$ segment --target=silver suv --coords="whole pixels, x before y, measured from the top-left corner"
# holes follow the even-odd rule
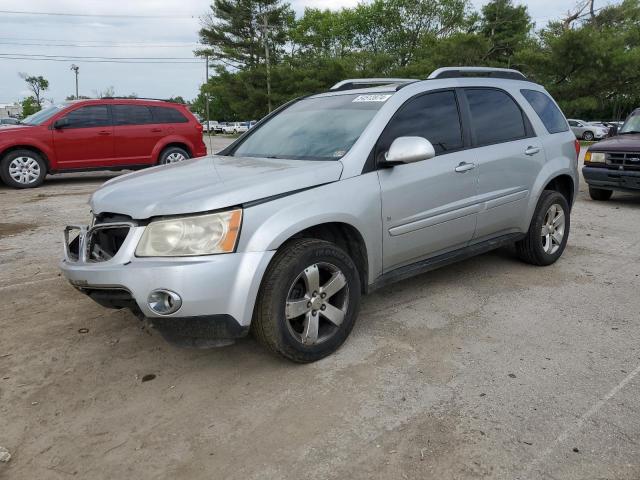
[[[296,362],[312,362],[332,353],[345,341],[357,319],[361,296],[395,282],[504,245],[515,244],[519,257],[533,265],[551,265],[561,256],[568,240],[571,208],[578,188],[577,153],[580,149],[561,111],[545,90],[514,70],[461,67],[438,69],[426,80],[362,79],[340,82],[328,92],[294,100],[278,109],[219,154],[128,174],[107,182],[89,201],[94,216],[91,226],[70,226],[65,229],[65,257],[60,266],[71,284],[97,302],[110,308],[129,308],[146,319],[169,341],[190,346],[222,345],[251,332],[268,348]]]

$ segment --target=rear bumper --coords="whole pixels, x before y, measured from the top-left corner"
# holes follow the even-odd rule
[[[640,171],[632,171],[614,170],[606,168],[584,166],[582,171],[585,181],[591,186],[598,188],[622,191],[630,191],[635,192],[640,191]]]

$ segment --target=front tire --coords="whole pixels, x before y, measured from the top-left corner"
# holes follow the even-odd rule
[[[47,173],[47,167],[45,162],[39,154],[30,150],[15,150],[5,155],[0,162],[0,177],[6,185],[15,188],[21,189],[38,187],[43,183]]]
[[[516,251],[521,260],[532,265],[545,266],[553,264],[560,258],[566,246],[570,229],[570,211],[568,203],[565,197],[557,191],[544,190],[539,200],[528,231],[524,239],[516,243]]]
[[[342,345],[353,328],[359,309],[361,288],[358,271],[352,259],[341,249],[334,244],[326,241],[313,239],[295,239],[284,245],[277,253],[266,272],[258,297],[251,327],[251,331],[258,341],[276,353],[294,362],[307,363],[316,361],[334,352]]]
[[[594,133],[590,131],[587,131],[583,133],[583,140],[588,141],[593,141],[594,139]]]
[[[164,165],[174,163],[178,163],[182,161],[186,160],[190,158],[190,154],[185,150],[179,147],[169,147],[162,151],[158,163],[160,165]]]
[[[612,195],[613,191],[611,190],[602,189],[589,186],[589,194],[592,199],[598,201],[606,201],[610,199]]]

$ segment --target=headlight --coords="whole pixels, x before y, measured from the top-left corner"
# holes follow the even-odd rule
[[[143,257],[170,257],[208,255],[234,252],[242,219],[242,209],[196,216],[185,217],[154,221],[147,226],[136,249],[136,256]]]
[[[593,163],[606,163],[606,157],[604,153],[595,152],[591,152],[587,151],[585,155],[584,161],[586,162]]]

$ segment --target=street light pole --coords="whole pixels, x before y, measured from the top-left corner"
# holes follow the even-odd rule
[[[209,129],[210,125],[210,120],[209,97],[208,89],[209,71],[209,61],[208,63],[209,56],[206,54],[205,59],[206,64],[205,67],[206,76],[205,74],[205,89],[206,87],[205,93],[206,115],[206,119],[207,131],[210,135]]]
[[[70,68],[75,74],[75,99],[79,99],[78,79],[79,67],[78,65],[72,64]]]
[[[263,39],[265,51],[266,73],[267,89],[268,111],[270,114],[272,110],[271,95],[271,85],[270,64],[270,60],[268,40],[269,27],[267,13],[268,15],[268,11],[263,14]]]

